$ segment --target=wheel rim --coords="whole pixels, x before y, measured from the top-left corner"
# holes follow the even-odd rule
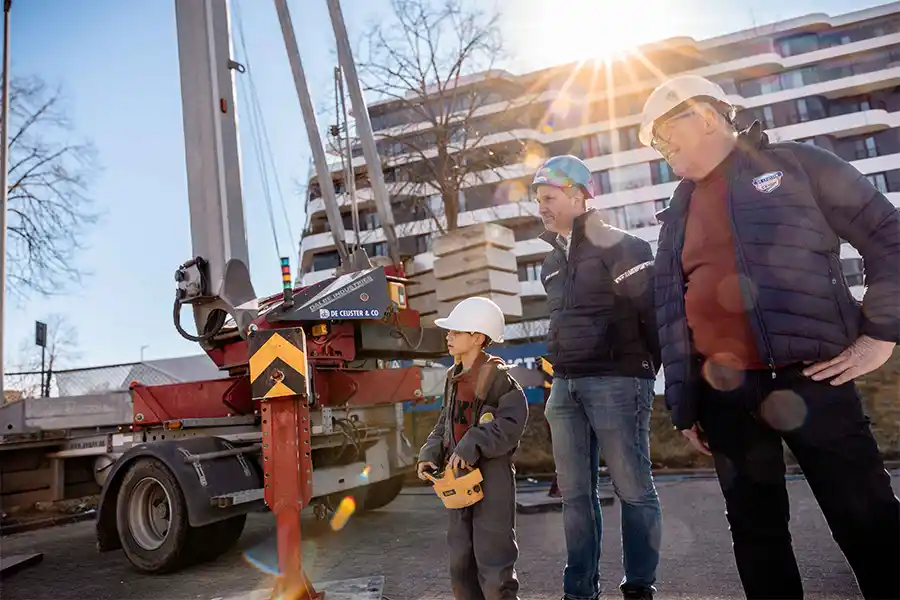
[[[139,481],[133,490],[129,503],[128,514],[129,527],[136,542],[143,548],[147,550],[157,550],[164,542],[168,533],[171,516],[171,500],[167,491],[160,481],[152,477],[146,477]]]

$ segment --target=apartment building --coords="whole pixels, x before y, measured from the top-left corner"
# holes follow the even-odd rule
[[[638,144],[638,126],[643,102],[662,77],[692,72],[720,83],[739,110],[739,121],[745,126],[761,120],[771,139],[800,141],[821,146],[848,160],[897,206],[900,202],[900,1],[838,16],[815,14],[700,41],[682,36],[635,49],[630,56],[607,65],[590,61],[519,75],[498,71],[475,75],[459,85],[474,86],[486,101],[478,110],[479,124],[493,132],[480,141],[496,162],[478,182],[461,190],[459,226],[492,220],[514,230],[524,313],[523,321],[507,326],[510,343],[540,340],[546,331],[544,292],[539,279],[541,262],[549,247],[537,238],[542,229],[528,184],[536,166],[544,156],[569,153],[582,157],[593,172],[598,195],[590,204],[604,213],[606,221],[648,240],[655,250],[659,227],[654,214],[665,207],[678,181],[656,152]],[[429,250],[437,227],[418,203],[408,203],[410,173],[416,173],[416,159],[403,153],[402,145],[381,140],[378,150],[386,160],[385,179],[398,209],[394,211],[403,253],[413,258],[414,269],[425,270],[434,259]],[[301,282],[308,284],[331,276],[338,263],[316,179],[311,178],[307,200],[307,224],[300,244]],[[361,224],[360,241],[371,255],[387,255],[384,237],[365,178],[365,166],[361,151],[355,150],[353,159]],[[395,100],[370,104],[369,111],[376,138],[387,132],[421,135],[411,113]],[[841,251],[845,277],[858,298],[863,294],[862,262],[857,251],[845,243]],[[339,161],[331,171],[349,240],[354,237],[348,200]],[[424,199],[434,205],[441,203],[438,195]]]

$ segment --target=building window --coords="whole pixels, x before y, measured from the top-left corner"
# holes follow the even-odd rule
[[[624,208],[626,227],[628,229],[634,229],[654,226],[658,224],[655,214],[654,202],[643,202],[626,205]]]
[[[609,154],[613,152],[611,131],[604,131],[594,135],[581,138],[580,145],[582,156],[586,159]]]
[[[640,147],[638,134],[640,129],[636,126],[634,126],[619,130],[620,151],[626,151],[635,149]]]
[[[814,51],[820,48],[818,35],[813,34],[800,34],[787,38],[782,39],[778,41],[778,47],[781,55],[787,57]]]
[[[646,187],[653,184],[650,169],[646,162],[637,164],[619,167],[608,170],[610,184],[613,192],[618,192]]]
[[[361,225],[362,229],[367,230],[373,230],[381,227],[380,217],[377,212],[366,212],[361,215]]]
[[[603,209],[599,211],[601,213],[603,221],[612,226],[623,230],[628,228],[626,222],[624,208],[619,207],[613,208]]]
[[[800,98],[795,101],[795,103],[797,114],[797,122],[801,123],[810,120],[810,114],[806,98]]]
[[[650,163],[651,171],[651,176],[652,184],[655,185],[670,183],[678,180],[678,177],[675,175],[670,166],[665,160],[658,160]]]
[[[528,263],[523,263],[518,266],[519,281],[541,281],[542,262],[530,262]]]
[[[315,254],[313,256],[312,271],[318,271],[336,268],[340,265],[340,259],[337,251],[331,251]]]
[[[885,194],[889,192],[889,190],[886,177],[884,173],[876,173],[865,176],[876,188],[881,193]]]
[[[415,240],[416,254],[426,253],[432,251],[433,245],[433,236],[429,234],[415,236]]]
[[[775,121],[774,114],[773,110],[771,106],[765,106],[762,110],[762,116],[761,120],[764,128],[766,129],[775,127]]]
[[[612,188],[609,175],[609,171],[601,171],[592,173],[592,181],[594,194],[597,195],[607,194],[612,192]]]
[[[861,139],[857,139],[854,143],[855,159],[858,160],[869,158],[873,158],[878,156],[878,150],[874,136],[868,136]]]
[[[380,242],[372,244],[372,256],[388,256],[388,250],[386,242]]]
[[[849,286],[859,286],[864,285],[864,279],[863,262],[861,258],[850,258],[848,259],[842,259],[842,270]]]
[[[654,201],[654,212],[658,213],[658,212],[663,210],[669,206],[670,202],[670,198],[659,199]]]

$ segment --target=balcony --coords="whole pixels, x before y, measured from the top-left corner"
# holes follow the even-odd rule
[[[825,61],[880,49],[900,43],[900,32],[830,47],[788,57],[784,57],[776,52],[769,52],[703,67],[685,72],[684,74],[694,74],[705,77],[712,77],[733,73],[752,71],[758,73],[775,73]],[[529,96],[517,101],[504,101],[479,107],[474,113],[475,117],[486,116],[530,103],[550,103],[562,99],[569,99],[566,94],[560,91],[548,91],[541,94]],[[408,124],[400,125],[380,133],[382,137],[393,137],[418,133],[428,129],[429,123]],[[625,96],[650,90],[657,85],[658,81],[648,80],[615,89],[615,96]],[[588,103],[609,98],[609,90],[601,90],[578,99],[581,103]],[[629,115],[616,119],[616,127],[624,126],[624,119],[639,121],[639,115]],[[556,134],[556,139],[567,139],[573,130],[569,129]],[[364,161],[361,157],[354,160],[354,166],[364,166]],[[534,132],[521,137],[530,139],[540,133]],[[341,170],[338,162],[332,171]],[[559,138],[559,133],[565,137]]]
[[[828,135],[840,138],[864,134],[900,127],[900,112],[891,112],[881,109],[874,109],[865,111],[808,121],[767,130],[771,141],[782,141],[804,139],[822,135]]]
[[[525,281],[521,281],[521,297],[545,297],[546,295],[543,285],[540,281],[530,280]]]
[[[711,77],[749,71],[772,74],[813,64],[872,51],[900,44],[900,32],[841,45],[837,45],[789,57],[783,57],[775,51],[706,66],[683,73]],[[526,139],[546,143],[592,133],[638,124],[640,120],[640,114],[622,116],[615,119],[582,127],[563,130],[547,134],[532,130],[523,129],[495,134],[499,137],[488,136],[481,145],[498,143],[512,139]],[[560,91],[549,91],[541,94],[528,96],[518,100],[500,102],[479,107],[474,113],[474,117],[486,116],[531,103],[550,103],[562,99],[572,100]],[[428,122],[397,126],[376,135],[376,139],[391,136],[410,135],[428,130]],[[641,81],[631,85],[618,87],[614,96],[625,96],[650,90],[657,85],[657,81]],[[733,100],[745,107],[750,107],[777,102],[769,98],[774,94],[761,94],[751,98],[767,98],[762,104],[735,95]],[[609,99],[608,90],[602,90],[579,98],[579,102],[588,103]],[[406,154],[390,158],[387,164],[393,165],[409,163],[419,156]],[[331,161],[328,168],[333,173],[341,171],[340,161]],[[352,160],[355,168],[366,166],[364,158],[360,156]],[[802,86],[791,90],[782,90],[774,95],[808,87]],[[814,91],[802,95],[814,95]],[[833,81],[849,79],[845,77]],[[801,96],[791,96],[787,100]],[[864,77],[871,74],[867,73],[859,77]]]
[[[537,203],[525,201],[516,202],[468,211],[461,213],[458,218],[458,226],[463,227],[487,221],[498,222],[524,217],[537,218]],[[398,238],[431,233],[437,233],[439,229],[431,218],[397,225],[395,227]],[[303,238],[300,249],[301,257],[308,252],[333,246],[332,233],[320,233],[307,236]],[[386,241],[383,229],[379,228],[360,232],[359,242],[365,244],[382,242]],[[356,240],[354,232],[346,231],[346,238],[349,244]]]
[[[732,101],[746,109],[818,95],[831,98],[855,95],[900,84],[900,66],[752,97],[747,99],[737,96],[732,96]],[[802,139],[816,135],[837,133],[841,137],[896,127],[899,123],[895,114],[877,109],[856,113],[851,113],[767,130],[772,140],[782,140]],[[584,160],[592,171],[606,170],[654,160],[659,156],[650,148],[643,148],[594,157]],[[485,172],[473,177],[472,186],[529,176],[534,171],[534,167],[520,163]],[[608,130],[612,122],[608,121],[572,130],[547,134],[536,134],[532,137],[542,143],[577,137]],[[358,202],[361,208],[374,205],[371,188],[364,188],[357,191]],[[325,212],[324,199],[319,198],[308,202],[307,209],[311,217]],[[389,193],[414,192],[408,183],[388,183]],[[616,128],[639,124],[639,115],[616,121]],[[508,140],[518,134],[530,130],[519,130],[515,132],[498,133],[488,137]],[[337,203],[343,208],[350,206],[349,194],[340,194]],[[434,189],[422,189],[423,194],[434,193]]]
[[[745,108],[751,108],[793,100],[799,98],[819,95],[831,98],[861,94],[876,89],[900,85],[900,66],[887,69],[748,98],[732,97],[735,103]],[[852,113],[766,130],[773,141],[784,141],[828,134],[844,137],[874,131],[897,127],[900,121],[896,115],[900,113],[890,113],[880,109]],[[588,167],[595,172],[656,160],[659,155],[651,148],[642,148],[594,157],[584,160]],[[479,184],[530,176],[535,167],[519,163],[481,174],[477,179]],[[575,130],[569,130],[562,139],[584,135],[590,131],[601,131],[609,127],[610,121]],[[320,198],[309,203],[310,215],[324,211],[324,203]],[[636,124],[639,120],[638,116],[621,120],[616,124],[623,127],[632,121]],[[562,134],[542,134],[543,143]],[[617,192],[617,194],[626,194],[647,188]],[[360,200],[372,197],[363,195],[364,190],[359,191]],[[342,206],[349,205],[348,201],[341,199]]]

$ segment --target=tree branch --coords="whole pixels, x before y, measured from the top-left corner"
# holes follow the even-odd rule
[[[78,283],[85,272],[76,265],[75,257],[83,247],[84,234],[99,216],[91,210],[92,202],[88,195],[91,177],[97,172],[96,153],[92,143],[72,140],[70,123],[61,109],[62,99],[58,92],[50,92],[40,78],[14,79],[10,84],[10,159],[8,199],[9,208],[8,278],[11,292],[23,299],[34,293],[46,296],[65,292],[68,283]]]
[[[383,153],[397,157],[396,147],[406,150],[403,154],[417,168],[420,176],[411,178],[418,184],[428,184],[440,193],[447,230],[456,229],[459,210],[459,193],[465,184],[509,163],[501,159],[511,157],[508,151],[497,153],[481,146],[489,134],[509,129],[496,126],[494,117],[480,115],[482,107],[504,102],[519,113],[523,108],[522,96],[525,91],[489,76],[484,82],[465,82],[466,75],[489,71],[504,52],[497,14],[484,12],[470,0],[391,0],[395,17],[372,25],[367,37],[369,50],[360,64],[360,73],[365,89],[390,103],[371,110],[378,115],[403,113],[396,119],[407,126],[379,127],[378,140]],[[423,199],[424,205],[433,214],[436,208]],[[508,118],[502,111],[498,120]],[[519,142],[519,153],[525,146]]]

